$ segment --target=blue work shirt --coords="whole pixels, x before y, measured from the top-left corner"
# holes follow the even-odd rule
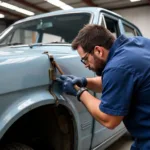
[[[149,39],[143,37],[139,37],[127,38],[122,34],[114,43],[111,48],[108,56],[107,63],[102,73],[102,94],[100,108],[101,111],[107,114],[118,116],[125,116],[123,120],[124,123],[129,132],[139,141],[145,141],[150,140],[150,43]],[[150,141],[149,142],[148,146],[150,146]]]

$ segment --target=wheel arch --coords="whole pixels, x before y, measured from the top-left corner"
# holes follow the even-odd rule
[[[68,148],[66,148],[70,143],[71,150],[72,149],[76,149],[75,145],[74,143],[75,141],[75,137],[77,140],[77,136],[75,130],[77,130],[76,119],[72,110],[63,104],[60,103],[57,107],[55,104],[55,101],[52,96],[48,93],[43,93],[44,96],[45,94],[49,97],[43,96],[46,98],[42,99],[38,99],[32,103],[32,105],[26,100],[19,104],[23,104],[21,105],[17,105],[20,106],[22,109],[22,105],[25,103],[27,103],[26,107],[17,113],[16,115],[12,116],[8,123],[6,125],[3,131],[3,137],[1,133],[1,138],[2,144],[6,142],[7,137],[9,137],[9,141],[16,139],[19,137],[20,133],[15,133],[17,132],[21,132],[24,130],[25,130],[23,134],[25,134],[24,137],[26,137],[26,132],[29,132],[23,127],[18,126],[21,124],[21,126],[30,126],[30,124],[33,126],[37,126],[33,122],[39,123],[38,122],[42,122],[42,120],[39,120],[37,121],[37,116],[41,114],[42,115],[45,117],[45,121],[43,117],[44,122],[43,123],[47,124],[47,123],[53,126],[51,130],[50,132],[52,133],[53,132],[52,130],[59,130],[56,134],[56,136],[60,136],[60,135],[62,131],[63,135],[68,135],[63,138],[70,139],[69,142],[63,142],[59,145],[62,145],[64,148],[64,150]],[[56,121],[55,119],[51,119],[54,121],[50,122],[46,119],[47,117],[44,116],[49,113],[50,115],[49,119],[50,121],[50,118],[53,118],[53,114],[55,111]],[[21,142],[30,146],[34,147],[34,144],[31,144],[31,141],[24,141],[22,142],[23,139],[20,140],[22,141],[18,141],[16,142]],[[43,125],[39,125],[39,127],[33,131],[33,132],[37,131],[42,128],[47,128],[47,125],[46,127]],[[66,127],[67,123],[69,127],[69,130],[73,130],[71,131],[72,133],[67,134],[68,132],[68,127]],[[42,134],[46,134],[46,130],[44,130]],[[54,143],[59,143],[57,142],[61,141],[59,140],[56,142],[54,139]],[[56,126],[57,122],[59,127],[53,127]],[[11,135],[13,135],[16,134],[15,136],[11,138]],[[58,149],[59,149],[56,145],[58,144],[55,144],[57,150]],[[32,132],[32,130],[28,130],[31,132]],[[30,118],[29,120],[28,122],[28,118]],[[31,138],[33,136],[32,134]],[[71,145],[71,144],[74,144],[74,145]],[[32,117],[29,116],[31,115]],[[26,123],[29,122],[31,123]],[[42,142],[37,142],[40,143]]]
[[[40,96],[39,97],[39,93],[36,92],[28,95],[28,97],[24,97],[24,95],[22,95],[22,97],[14,101],[14,103],[13,103],[7,107],[8,108],[4,110],[0,117],[1,124],[0,122],[0,140],[3,136],[12,125],[24,115],[29,112],[41,106],[47,105],[50,104],[54,104],[55,102],[54,97],[48,92],[50,91],[44,91],[40,92]]]

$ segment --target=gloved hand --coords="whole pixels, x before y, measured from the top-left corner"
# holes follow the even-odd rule
[[[76,96],[77,95],[77,91],[74,87],[74,85],[76,85],[80,87],[85,87],[87,85],[87,81],[86,78],[82,77],[78,77],[71,75],[61,75],[60,78],[57,78],[57,81],[62,83],[63,85],[62,84],[63,89],[63,93],[64,92],[68,94]]]
[[[77,77],[73,75],[63,75],[60,77],[63,81],[64,80],[68,78],[72,79],[73,84],[75,85],[75,84],[80,87],[86,87],[87,85],[87,79],[84,77]]]
[[[59,77],[61,78],[57,78],[57,81],[62,83],[63,91],[64,92],[67,94],[75,96],[77,95],[77,91],[74,87],[74,83],[71,81],[74,81],[70,78],[63,75],[61,76]]]

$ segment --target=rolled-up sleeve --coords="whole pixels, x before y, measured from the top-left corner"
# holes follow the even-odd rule
[[[103,86],[102,92],[101,103],[99,107],[101,111],[107,114],[119,116],[123,116],[127,115],[130,105],[133,92],[134,82],[134,78],[133,74],[129,72],[122,68],[110,68],[112,69],[105,70],[103,74],[102,83],[102,88]]]

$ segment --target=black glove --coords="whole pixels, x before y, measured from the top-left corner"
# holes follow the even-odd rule
[[[65,75],[61,75],[63,76],[59,76],[61,77],[56,79],[57,81],[62,83],[63,91],[64,92],[67,94],[75,96],[77,95],[77,91],[74,87],[75,84],[74,84],[72,79],[69,77]]]
[[[87,85],[87,79],[84,77],[77,77],[73,75],[63,75],[60,77],[63,81],[64,80],[68,78],[72,79],[73,84],[75,85],[75,84],[80,87],[86,87]]]

